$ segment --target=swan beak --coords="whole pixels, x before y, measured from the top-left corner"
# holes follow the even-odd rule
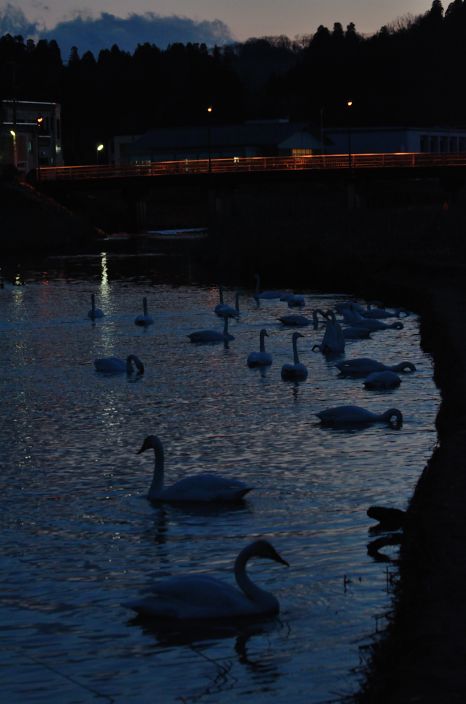
[[[140,449],[138,450],[136,454],[138,455],[144,452],[147,448],[144,443]]]
[[[275,551],[274,560],[288,567],[290,566],[288,562],[283,558]]]

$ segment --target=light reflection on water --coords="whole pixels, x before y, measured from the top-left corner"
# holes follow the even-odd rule
[[[300,359],[309,369],[308,381],[295,385],[280,380],[281,364],[292,360],[291,333],[276,320],[287,308],[286,303],[271,300],[258,307],[250,296],[241,297],[241,320],[230,325],[235,338],[228,347],[191,345],[185,336],[194,329],[222,327],[211,311],[218,300],[215,287],[155,285],[147,279],[112,279],[106,257],[101,257],[100,281],[53,276],[32,278],[25,287],[0,290],[0,344],[2,415],[0,437],[3,450],[1,536],[3,558],[2,679],[6,701],[85,702],[101,695],[110,701],[149,702],[162,695],[164,701],[232,702],[241,694],[256,702],[269,702],[278,695],[290,702],[322,702],[356,689],[360,646],[374,633],[376,620],[388,605],[386,568],[367,555],[370,522],[365,513],[371,503],[404,507],[436,441],[434,422],[438,401],[429,358],[419,348],[418,322],[413,315],[404,320],[405,330],[374,333],[372,340],[348,342],[346,357],[369,356],[392,364],[406,358],[419,367],[395,392],[365,391],[361,380],[339,379],[333,362],[310,350],[324,333],[306,328],[299,343]],[[248,568],[254,580],[277,595],[283,608],[279,619],[271,622],[212,631],[162,633],[137,623],[121,604],[155,579],[188,571],[207,572],[228,580],[237,551],[257,535],[269,538],[290,564],[290,568],[257,561]],[[243,506],[226,509],[151,507],[145,499],[152,471],[152,457],[136,454],[146,434],[157,433],[165,443],[168,483],[197,471],[216,471],[251,482],[255,489]],[[396,405],[406,418],[401,431],[379,425],[357,430],[322,429],[313,414],[325,407],[353,402],[379,412]],[[143,378],[97,375],[92,364],[94,357],[137,353],[147,368]],[[246,368],[247,353],[258,348],[260,328],[268,329],[267,348],[275,356],[272,367],[263,372]],[[146,295],[155,324],[145,330],[133,325]],[[328,308],[343,296],[309,295],[305,315],[314,308]],[[92,292],[106,316],[93,324],[87,317]],[[226,302],[233,302],[233,290],[225,291]]]

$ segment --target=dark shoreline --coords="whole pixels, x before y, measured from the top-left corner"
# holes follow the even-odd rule
[[[360,691],[351,699],[361,704],[464,703],[466,699],[466,599],[463,594],[466,574],[466,252],[463,238],[466,209],[445,213],[436,208],[420,216],[418,231],[409,230],[415,220],[411,212],[404,232],[399,232],[395,242],[383,235],[383,213],[378,213],[363,227],[358,213],[346,215],[343,230],[335,228],[319,238],[308,236],[309,224],[297,222],[285,229],[286,218],[265,234],[244,230],[238,237],[238,222],[219,228],[216,238],[193,248],[173,251],[167,258],[180,257],[200,266],[199,279],[208,272],[209,281],[239,281],[250,288],[254,270],[267,275],[267,285],[338,291],[411,309],[421,316],[421,346],[434,357],[434,380],[443,398],[437,418],[438,445],[420,477],[409,506],[400,553],[399,576],[388,630],[373,643],[371,656]],[[8,205],[2,238],[9,238],[9,257],[2,260],[3,274],[22,261],[24,269],[29,259],[67,251],[101,252],[95,229],[56,204],[44,206],[31,191],[28,203],[19,210],[20,197],[16,200],[3,189],[1,200]],[[381,231],[374,235],[369,229],[379,221]],[[38,225],[32,245],[30,227]],[[65,248],[58,245],[63,232],[66,236]],[[47,243],[41,238],[51,233]]]

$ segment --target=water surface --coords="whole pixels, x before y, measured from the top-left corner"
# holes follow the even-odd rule
[[[394,393],[365,391],[361,380],[339,379],[334,361],[310,350],[323,336],[322,330],[304,329],[298,348],[310,375],[300,385],[281,381],[280,366],[292,359],[291,331],[278,324],[277,316],[289,311],[285,302],[269,301],[257,307],[248,290],[241,299],[242,317],[230,327],[236,339],[228,345],[190,345],[186,334],[196,329],[222,327],[212,311],[219,297],[215,286],[168,285],[155,274],[131,276],[112,273],[110,257],[102,256],[72,273],[61,271],[57,262],[51,271],[29,273],[25,285],[0,290],[1,441],[2,453],[1,491],[2,613],[0,622],[3,696],[9,702],[84,702],[100,700],[140,704],[155,701],[229,703],[241,698],[260,704],[279,699],[294,704],[333,701],[357,689],[365,646],[382,621],[390,599],[389,579],[396,569],[367,555],[371,523],[365,512],[371,503],[405,507],[436,440],[434,421],[440,397],[433,384],[431,359],[420,350],[417,317],[407,317],[404,330],[374,333],[372,340],[347,343],[346,357],[369,356],[391,364],[406,358],[419,368]],[[260,560],[249,564],[250,576],[280,599],[280,618],[236,629],[164,633],[137,623],[121,604],[156,579],[188,572],[205,572],[231,582],[234,557],[248,542],[260,536],[269,539],[290,564],[290,568]],[[154,463],[151,454],[136,455],[146,434],[157,433],[165,445],[167,483],[200,471],[218,472],[250,482],[255,488],[240,508],[206,510],[151,506],[145,499]],[[405,419],[400,431],[381,425],[355,430],[322,429],[314,414],[323,408],[350,402],[380,412],[392,406],[400,407]],[[136,353],[147,367],[143,378],[98,375],[93,368],[94,357],[125,356]],[[258,348],[260,328],[268,329],[267,349],[274,355],[273,366],[264,373],[246,368],[247,353]],[[345,295],[306,293],[308,315],[313,308],[330,308]],[[155,324],[146,330],[133,325],[140,312],[146,295]],[[93,324],[87,317],[92,291],[106,316]],[[224,298],[233,305],[234,290],[226,289]]]

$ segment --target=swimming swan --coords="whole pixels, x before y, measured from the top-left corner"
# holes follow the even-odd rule
[[[395,427],[401,427],[403,420],[401,412],[397,408],[392,408],[381,414],[377,414],[361,407],[350,405],[345,405],[324,410],[316,413],[323,425],[340,426],[361,424],[362,425],[377,422],[386,422]]]
[[[251,352],[248,356],[247,360],[247,364],[249,367],[268,366],[272,364],[272,354],[265,352],[265,336],[269,336],[265,328],[260,331],[260,351]]]
[[[294,360],[293,364],[287,363],[282,366],[281,373],[282,380],[305,380],[308,375],[308,370],[304,364],[300,363],[297,348],[297,339],[304,336],[301,333],[295,332],[292,334],[293,356]]]
[[[139,374],[144,374],[144,366],[140,359],[135,355],[129,355],[125,360],[115,357],[99,358],[94,360],[95,371],[107,373],[124,373],[131,374],[135,370]]]
[[[141,454],[149,449],[153,449],[155,458],[153,477],[148,494],[148,500],[156,502],[161,501],[175,503],[181,502],[198,503],[211,503],[240,502],[252,488],[237,479],[229,479],[213,474],[204,473],[187,477],[164,489],[164,452],[162,443],[158,437],[154,435],[146,437],[141,448],[137,454]]]
[[[148,308],[147,299],[145,296],[143,299],[143,314],[139,315],[135,318],[134,323],[139,326],[147,326],[153,324],[154,322],[153,318],[148,314]]]
[[[223,581],[207,575],[198,574],[177,576],[162,580],[153,586],[149,595],[125,603],[124,605],[134,610],[141,616],[163,619],[172,621],[220,620],[242,618],[252,618],[273,616],[279,612],[279,602],[275,596],[255,585],[246,573],[246,565],[251,558],[258,557],[266,558],[288,566],[288,562],[279,555],[268,541],[261,539],[250,544],[241,551],[235,560],[234,573],[239,589]]]
[[[220,303],[216,306],[214,310],[215,314],[220,317],[239,318],[240,314],[239,301],[240,293],[236,291],[235,298],[235,308],[223,302],[223,294],[220,288]]]
[[[224,316],[224,326],[223,331],[206,329],[198,331],[188,334],[190,341],[194,343],[205,342],[226,342],[236,339],[228,331],[228,316]]]
[[[308,326],[312,324],[314,329],[318,329],[319,320],[318,319],[318,314],[322,315],[325,319],[326,315],[319,309],[315,309],[312,314],[312,319],[309,318],[303,315],[296,314],[292,314],[284,315],[278,318],[278,319],[283,325],[291,327],[301,327]]]
[[[401,378],[393,371],[388,370],[386,371],[378,371],[370,373],[364,380],[364,387],[370,390],[382,390],[393,389],[399,387],[401,383]]]
[[[260,291],[260,278],[259,274],[255,274],[256,285],[256,289],[254,295],[255,300],[262,299],[270,300],[273,299],[280,299],[284,296],[288,294],[281,290],[268,290]]]
[[[375,331],[391,329],[401,330],[405,327],[401,321],[396,321],[392,323],[384,323],[383,321],[375,319],[367,318],[355,311],[348,309],[343,309],[342,314],[345,322],[351,326],[364,328],[370,331]]]
[[[370,358],[357,358],[349,360],[345,360],[337,363],[336,366],[343,376],[364,377],[373,372],[388,371],[407,373],[416,371],[415,365],[410,362],[405,361],[395,365],[386,365]]]
[[[96,320],[94,319],[104,317],[103,311],[95,306],[95,295],[91,293],[91,308],[88,312],[88,317],[92,320]]]

